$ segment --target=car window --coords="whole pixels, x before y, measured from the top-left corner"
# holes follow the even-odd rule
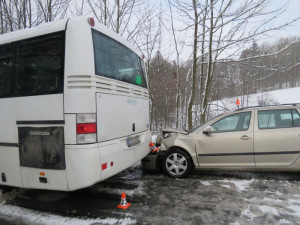
[[[272,110],[258,111],[258,123],[259,129],[265,129],[282,128],[286,128],[293,127],[293,119],[292,114],[290,109],[283,109],[279,110]]]
[[[221,132],[227,132],[240,131],[244,131],[249,129],[249,127],[251,116],[251,112],[242,112],[244,113],[239,113],[233,114],[221,119],[213,124],[211,125],[214,129],[216,133]]]
[[[210,119],[196,127],[189,131],[188,133],[191,133],[196,132],[201,128],[209,123],[213,120],[214,120],[219,117],[223,115],[224,114],[219,114],[221,115],[218,115]]]
[[[292,109],[292,113],[294,125],[296,127],[300,127],[300,116],[297,110],[294,109],[293,111]]]

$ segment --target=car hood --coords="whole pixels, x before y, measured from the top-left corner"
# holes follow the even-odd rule
[[[187,131],[176,129],[163,129],[161,133],[158,135],[156,140],[156,144],[160,144],[162,140],[163,139],[171,136],[175,134],[182,134],[187,135],[188,133]]]
[[[162,132],[163,135],[169,133],[177,133],[184,134],[188,134],[188,132],[183,130],[177,129],[163,129]]]

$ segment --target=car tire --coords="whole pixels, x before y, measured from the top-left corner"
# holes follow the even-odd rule
[[[190,156],[184,151],[180,149],[176,149],[171,151],[166,154],[162,161],[162,167],[164,171],[169,177],[176,178],[181,178],[185,177],[191,172],[192,168],[192,160]]]

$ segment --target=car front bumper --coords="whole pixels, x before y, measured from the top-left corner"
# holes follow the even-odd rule
[[[156,154],[150,154],[148,155],[144,158],[142,160],[142,165],[143,169],[148,170],[157,170],[158,168],[158,155]]]

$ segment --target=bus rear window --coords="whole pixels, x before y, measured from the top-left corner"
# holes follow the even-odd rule
[[[95,65],[95,71],[96,75],[98,75],[118,80],[125,82],[143,87],[147,87],[143,68],[142,63],[139,57],[132,51],[123,45],[107,36],[95,30],[92,30],[94,47]]]

